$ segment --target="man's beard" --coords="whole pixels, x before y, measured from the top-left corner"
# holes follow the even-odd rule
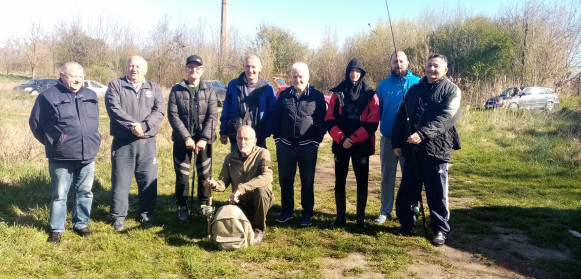
[[[392,71],[392,74],[396,77],[400,78],[404,76],[405,76],[405,75],[407,71],[408,70],[405,70],[402,72],[399,71],[399,68],[398,70]]]

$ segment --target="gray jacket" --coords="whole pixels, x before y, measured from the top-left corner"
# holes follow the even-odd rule
[[[140,123],[145,133],[144,140],[154,139],[158,132],[160,125],[164,118],[164,99],[159,84],[145,80],[137,93],[132,85],[128,82],[127,78],[123,77],[110,82],[105,97],[105,103],[106,109],[110,118],[110,133],[115,139],[123,141],[130,142],[141,139],[132,134],[130,123]]]
[[[185,142],[189,137],[197,141],[201,139],[206,141],[210,144],[216,140],[216,134],[215,132],[218,120],[217,103],[217,97],[213,87],[204,81],[200,81],[197,102],[191,97],[191,93],[185,80],[171,88],[168,104],[168,120],[173,130],[171,139],[175,142]],[[192,110],[198,111],[197,116],[192,114]]]

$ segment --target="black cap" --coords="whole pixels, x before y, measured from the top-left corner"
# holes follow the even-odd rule
[[[201,57],[197,55],[190,55],[186,60],[186,65],[190,64],[191,63],[198,63],[199,65],[203,65],[203,62]]]

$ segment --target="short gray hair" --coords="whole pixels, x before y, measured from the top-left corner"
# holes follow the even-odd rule
[[[61,68],[60,71],[61,74],[65,74],[69,68],[76,67],[81,68],[79,69],[83,70],[83,67],[78,63],[73,61],[69,61],[69,62],[64,63]]]
[[[302,62],[297,62],[293,64],[291,68],[291,73],[293,69],[296,71],[300,70],[304,70],[306,73],[306,74],[310,76],[309,71],[308,65],[306,63]]]
[[[250,55],[245,56],[243,61],[243,65],[246,65],[248,60],[252,59],[253,60],[257,60],[260,65],[261,65],[261,61],[259,57],[257,55],[253,54],[248,54]]]

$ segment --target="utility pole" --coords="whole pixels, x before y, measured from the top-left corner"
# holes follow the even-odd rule
[[[229,48],[229,38],[228,17],[228,0],[222,0],[221,26],[220,46],[221,56],[227,55],[227,52]]]

